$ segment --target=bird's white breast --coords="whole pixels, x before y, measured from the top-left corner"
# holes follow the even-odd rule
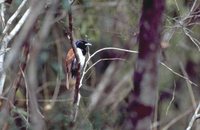
[[[84,65],[85,59],[85,57],[82,52],[80,48],[77,48],[77,50],[78,56],[79,54],[81,69]]]

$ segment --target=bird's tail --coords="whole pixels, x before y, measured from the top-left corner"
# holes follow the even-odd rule
[[[67,70],[66,77],[66,87],[68,91],[69,89],[69,72]]]

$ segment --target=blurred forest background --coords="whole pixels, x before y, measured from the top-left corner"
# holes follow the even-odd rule
[[[123,123],[126,113],[123,108],[126,104],[125,99],[130,91],[134,89],[133,80],[134,67],[137,59],[137,53],[115,50],[104,50],[96,54],[91,60],[89,66],[92,66],[86,74],[80,92],[82,96],[80,103],[77,120],[74,126],[70,126],[70,116],[72,99],[65,85],[65,61],[66,53],[71,47],[67,34],[69,22],[68,15],[69,5],[66,0],[5,0],[5,2],[0,0],[1,8],[0,44],[1,48],[0,57],[1,80],[0,84],[1,90],[0,99],[0,128],[5,130],[30,129],[40,129],[45,124],[45,129],[52,130],[60,129],[95,130],[123,130]],[[159,67],[157,95],[157,101],[151,128],[155,130],[182,130],[187,128],[195,110],[196,110],[200,100],[200,57],[200,0],[166,0],[161,33],[162,38],[161,42],[162,52]],[[112,47],[138,51],[138,39],[140,20],[142,12],[142,1],[138,0],[75,0],[71,7],[73,22],[73,40],[83,39],[91,43],[90,52],[92,54],[98,50],[107,47]],[[193,125],[194,129],[198,130],[198,119]]]

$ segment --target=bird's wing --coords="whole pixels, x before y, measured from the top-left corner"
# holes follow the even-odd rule
[[[75,56],[73,49],[71,48],[68,52],[66,58],[65,62],[66,60],[66,65],[67,67],[70,63],[71,65],[71,62],[74,60]]]
[[[71,68],[71,64],[73,61],[75,57],[75,55],[73,49],[71,48],[68,52],[65,60],[66,70],[67,71],[66,76],[66,88],[69,89],[70,89],[71,75],[70,76]]]

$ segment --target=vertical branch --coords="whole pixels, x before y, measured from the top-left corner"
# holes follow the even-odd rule
[[[73,29],[72,17],[72,13],[71,6],[70,4],[68,11],[68,16],[69,28],[69,32],[67,33],[69,33],[68,37],[72,46],[74,45],[72,45],[73,43],[73,35],[72,37],[73,31],[72,33]]]
[[[2,24],[2,28],[5,28],[5,13],[4,13],[6,9],[5,4],[3,1],[1,4],[1,12],[0,10]]]
[[[78,65],[78,69],[79,73],[78,71],[78,76],[76,80],[76,84],[75,88],[74,99],[73,106],[74,104],[74,109],[72,115],[73,113],[72,117],[73,116],[72,122],[75,122],[77,117],[79,104],[80,102],[81,96],[79,90],[82,85],[83,80],[86,73],[86,69],[89,61],[90,60],[89,47],[87,48],[88,50],[86,56],[84,65],[82,70],[81,71],[80,64]]]
[[[9,26],[19,13],[24,5],[26,1],[23,1],[22,3],[11,18],[10,18],[5,27],[3,32],[4,36],[2,40],[1,47],[0,51],[3,52],[7,49],[8,44],[18,32],[19,31],[26,20],[30,12],[30,9],[27,9],[27,10],[19,21],[18,23],[8,35],[6,35],[7,33],[7,29],[8,31]],[[5,83],[6,75],[3,64],[4,64],[4,61],[5,53],[3,53],[0,56],[0,95],[2,94],[4,83]],[[2,5],[3,7],[3,4]],[[4,21],[5,23],[5,20]]]
[[[73,22],[72,15],[71,4],[70,4],[68,12],[69,28],[69,33],[68,38],[70,39],[70,43],[74,52],[78,65],[78,66],[77,70],[78,68],[77,74],[75,88],[74,99],[73,104],[75,105],[77,103],[79,90],[80,78],[80,58],[77,52],[76,46],[73,40]]]
[[[78,99],[79,88],[80,82],[81,77],[80,76],[81,74],[80,69],[81,71],[80,64],[78,64],[78,69],[77,67],[78,70],[76,80],[75,89],[74,100],[73,104],[75,105],[77,103]]]
[[[3,104],[2,109],[1,111],[3,115],[0,119],[0,130],[2,125],[3,127],[3,123],[4,125],[6,124],[6,120],[3,119],[8,118],[8,116],[10,112],[12,107],[11,108],[11,104],[14,104],[16,93],[16,92],[18,89],[19,88],[23,73],[26,67],[26,65],[28,58],[29,50],[29,46],[25,45],[23,53],[24,57],[24,62],[20,64],[19,68],[21,69],[19,71],[16,78],[12,84],[11,89],[9,92],[8,96],[8,100]]]
[[[29,95],[29,99],[31,102],[29,103],[30,107],[29,106],[30,114],[30,118],[32,126],[32,129],[38,130],[42,130],[45,129],[45,123],[42,115],[39,110],[39,105],[37,101],[37,97],[36,90],[38,86],[38,82],[37,75],[38,77],[37,69],[38,71],[37,60],[38,55],[39,57],[39,52],[41,51],[45,38],[48,36],[50,28],[51,28],[53,19],[54,19],[54,14],[57,7],[58,0],[54,0],[53,2],[52,0],[52,5],[47,12],[42,26],[39,33],[38,37],[36,36],[32,47],[33,47],[31,52],[30,55],[31,58],[29,64],[27,75],[27,83],[29,87],[28,91]]]
[[[79,103],[81,96],[79,91],[80,85],[80,75],[81,77],[80,69],[81,71],[80,67],[80,63],[79,62],[78,66],[77,70],[78,68],[77,74],[75,87],[74,94],[73,109],[72,113],[73,111],[72,116],[72,123],[75,123],[77,117],[78,111]]]
[[[73,40],[73,21],[72,14],[71,5],[73,4],[74,0],[70,0],[69,3],[68,16],[69,28],[68,37],[70,41],[71,46],[74,52],[77,63],[78,63],[76,81],[74,93],[73,108],[74,106],[72,114],[72,122],[73,124],[76,120],[77,115],[78,111],[78,109],[80,98],[79,88],[80,88],[81,71],[80,64],[80,58],[77,52],[77,49],[75,44]]]
[[[24,80],[24,82],[26,89],[26,99],[25,97],[26,101],[26,105],[27,109],[26,107],[27,114],[26,119],[27,121],[26,126],[26,130],[29,128],[29,103],[28,96],[29,98],[28,87],[27,80],[23,70],[23,68],[20,68],[22,76]]]
[[[77,51],[76,46],[73,40],[73,20],[72,16],[71,3],[69,6],[68,12],[68,16],[69,28],[68,37],[70,41],[70,43],[75,54],[76,59],[78,63],[80,63],[80,59],[78,54]]]
[[[50,105],[50,109],[51,108],[55,105],[55,102],[58,96],[60,88],[61,82],[60,75],[58,75],[56,81],[56,88],[55,86],[54,92],[52,97],[52,101]],[[61,52],[62,48],[61,50],[61,45],[59,41],[55,41],[56,44],[57,54],[58,63],[61,65],[62,65],[62,50]],[[55,36],[55,40],[57,38],[59,38],[58,33],[58,31],[54,29],[53,32],[53,36]],[[59,69],[59,72],[63,71],[62,70],[61,66]]]
[[[26,24],[30,17],[28,17],[31,11],[31,7],[33,6],[30,6],[26,11],[24,14],[15,26],[10,32],[11,33],[6,34],[6,31],[5,33],[6,35],[2,38],[1,45],[1,52],[5,52],[5,51],[7,48],[8,44],[16,35],[19,31],[20,30],[24,30],[22,26],[25,22]],[[15,93],[17,89],[17,86],[20,81],[20,77],[18,80],[18,78],[14,81],[13,86],[13,87],[9,93],[8,97],[8,101],[4,104],[1,110],[0,125],[0,129],[2,128],[4,124],[7,120],[4,119],[8,119],[9,112],[11,108],[11,101],[12,103],[15,97]],[[6,59],[5,60],[5,53],[2,53],[0,56],[0,95],[2,94],[3,88],[5,82],[6,74],[5,72],[6,68],[10,68],[9,67],[5,65]],[[19,36],[19,38],[26,38],[26,34],[25,36],[23,35],[24,36]],[[11,58],[7,58],[7,59],[11,59],[12,63],[13,61],[13,57]],[[21,41],[20,43],[21,45],[25,42]],[[28,23],[30,27],[30,23],[28,21]],[[17,50],[16,53],[19,53]],[[14,45],[16,45],[15,43]],[[13,49],[15,49],[14,47]],[[11,54],[13,54],[12,52]],[[25,69],[25,66],[24,67]]]
[[[128,113],[124,124],[126,129],[141,129],[145,130],[150,129],[151,125],[153,121],[153,114],[155,109],[156,97],[156,92],[158,69],[159,62],[159,58],[161,50],[160,46],[161,36],[160,37],[161,31],[162,16],[164,9],[165,1],[163,0],[144,0],[143,3],[142,14],[140,22],[139,45],[139,51],[138,58],[136,63],[133,81],[134,83],[134,90],[129,94],[127,102],[128,102],[128,105],[126,109],[127,113]],[[130,121],[131,123],[133,125],[130,125]]]
[[[18,23],[11,32],[2,39],[1,48],[0,47],[0,52],[5,52],[5,51],[7,48],[8,44],[14,37],[18,32],[19,31],[26,20],[30,12],[30,9],[27,9],[27,10],[19,21]],[[2,94],[3,88],[5,81],[6,75],[4,71],[5,71],[4,68],[4,61],[5,53],[4,53],[0,55],[0,95]]]
[[[19,33],[18,32],[18,37],[14,40],[12,45],[12,49],[8,54],[6,60],[5,58],[4,68],[5,70],[9,68],[13,64],[14,60],[15,59],[16,59],[18,55],[21,50],[21,47],[24,42],[29,34],[33,31],[31,30],[36,22],[37,19],[39,15],[40,15],[44,8],[43,7],[44,3],[45,5],[45,1],[37,0],[33,0],[35,1],[31,1],[30,6],[28,10],[29,10],[29,15],[26,20],[23,27],[21,29]]]

